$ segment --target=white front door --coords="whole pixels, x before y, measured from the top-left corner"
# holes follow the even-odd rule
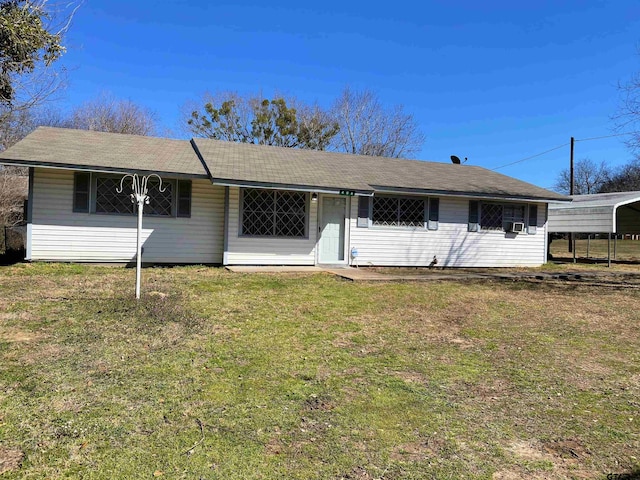
[[[324,196],[322,199],[322,217],[319,247],[319,263],[337,263],[344,262],[345,258],[345,229],[346,207],[346,198]]]

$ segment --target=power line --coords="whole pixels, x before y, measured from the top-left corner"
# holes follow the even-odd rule
[[[569,143],[565,143],[545,151],[510,163],[496,167],[490,170],[495,171],[509,166],[524,162],[531,159],[541,156],[569,145]],[[636,134],[640,134],[640,131],[634,131],[632,132],[628,132],[603,136],[586,138],[582,139],[575,139],[575,142],[589,141],[610,138],[628,135]]]
[[[559,149],[569,145],[569,143],[565,143],[563,144],[555,147],[545,151],[513,162],[491,169],[492,170],[494,171],[500,169],[529,160],[543,155]]]
[[[605,136],[594,137],[582,139],[575,139],[576,142],[595,140],[603,139],[622,136],[636,134],[640,134],[640,131],[635,131],[633,132],[627,132],[618,134],[614,134]]]

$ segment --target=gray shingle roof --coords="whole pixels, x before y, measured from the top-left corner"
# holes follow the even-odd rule
[[[525,182],[476,166],[352,155],[332,152],[323,152],[200,139],[188,141],[67,129],[41,127],[0,155],[0,163],[16,163],[30,165],[125,172],[142,171],[198,177],[205,177],[208,169],[214,182],[244,185],[263,185],[314,189],[353,190],[361,193],[386,190],[427,192],[507,198],[525,198],[545,200],[569,200],[566,197]]]
[[[0,154],[0,161],[37,165],[76,168],[90,168],[122,172],[145,171],[206,177],[206,171],[188,141],[141,136],[47,127],[40,127],[24,139]]]
[[[388,190],[424,191],[438,193],[453,193],[497,197],[567,200],[567,197],[499,173],[475,166],[356,155],[234,143],[205,139],[193,139],[213,178],[219,180],[236,180],[277,185],[297,185],[361,191]]]

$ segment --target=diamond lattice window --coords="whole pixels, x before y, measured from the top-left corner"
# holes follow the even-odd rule
[[[484,230],[503,230],[503,206],[499,204],[482,204],[481,211],[481,228]]]
[[[378,196],[373,198],[372,224],[379,226],[419,227],[424,227],[424,221],[425,203],[424,199],[420,199],[389,197],[382,197]]]
[[[131,199],[131,183],[126,181],[122,193],[116,193],[120,186],[121,177],[96,177],[96,184],[95,207],[95,213],[122,214],[133,214],[137,212],[137,204],[133,203]],[[144,214],[156,216],[173,216],[173,211],[174,183],[170,181],[163,182],[162,184],[164,191],[160,191],[160,183],[157,181],[149,181],[147,188],[149,199],[149,204],[144,206]]]
[[[396,226],[398,219],[397,205],[398,199],[389,197],[373,197],[372,225],[385,226]]]
[[[130,197],[130,191],[125,188],[122,193],[117,193],[120,183],[120,178],[102,177],[96,178],[96,204],[95,209],[96,213],[131,214],[135,213],[135,206]]]
[[[306,215],[307,195],[302,192],[293,192],[255,189],[245,189],[243,193],[242,224],[242,235],[254,236],[306,237]]]
[[[160,183],[156,181],[149,181],[147,187],[149,199],[149,204],[145,205],[144,212],[145,214],[159,216],[172,216],[173,196],[173,184],[169,182],[162,182],[163,191],[160,191]]]

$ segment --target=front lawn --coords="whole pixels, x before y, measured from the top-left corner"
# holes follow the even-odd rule
[[[366,479],[481,478],[606,478],[608,474],[640,474],[640,290],[511,283],[350,283],[326,274],[234,274],[215,268],[189,267],[146,269],[143,273],[143,300],[132,300],[134,269],[36,264],[0,268],[0,477],[5,478]]]

